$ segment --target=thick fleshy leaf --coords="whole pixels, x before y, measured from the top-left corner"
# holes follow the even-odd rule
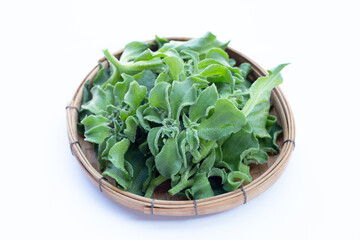
[[[110,149],[115,145],[117,141],[115,136],[110,136],[112,137],[109,137],[106,141],[105,147],[101,153],[101,158],[104,159],[108,160],[109,159],[108,156]]]
[[[159,71],[163,69],[164,65],[162,60],[159,58],[155,58],[147,61],[143,61],[124,63],[124,64],[119,62],[107,49],[104,49],[103,52],[108,61],[116,67],[120,72],[121,73],[132,74],[136,74],[141,72],[145,70]]]
[[[180,170],[182,163],[182,159],[178,151],[178,145],[176,139],[172,138],[168,138],[170,139],[167,139],[165,144],[159,153],[156,155],[155,160],[156,167],[159,172],[161,175],[167,177],[165,178],[170,178],[176,174]]]
[[[129,43],[126,45],[124,50],[120,57],[120,58],[119,62],[123,64],[128,62],[132,61],[144,51],[149,48],[152,44],[153,43],[147,43],[135,41],[130,43]]]
[[[155,161],[153,156],[152,156],[148,158],[145,163],[147,168],[147,178],[144,182],[142,187],[142,191],[145,192],[149,185],[152,179],[154,179],[155,175]]]
[[[114,179],[115,179],[117,183],[122,189],[126,190],[130,187],[131,183],[131,182],[128,178],[124,173],[123,171],[117,168],[111,163],[109,163],[102,175],[105,176],[103,177],[109,176]]]
[[[267,126],[267,131],[268,131],[271,138],[260,138],[259,141],[260,145],[260,149],[261,149],[266,152],[271,152],[275,154],[276,154],[281,150],[276,142],[278,135],[283,131],[280,125],[276,122],[273,125],[269,126]]]
[[[149,102],[150,106],[160,108],[169,113],[170,109],[169,96],[169,88],[172,86],[168,83],[166,82],[160,82],[150,91],[149,98]]]
[[[227,163],[231,169],[228,170],[236,171],[239,170],[240,158],[242,153],[247,150],[250,149],[258,149],[259,145],[258,141],[253,133],[248,133],[244,131],[240,131],[233,134],[224,142],[222,147],[223,157],[223,161]]]
[[[187,49],[195,51],[201,54],[206,52],[210,49],[214,48],[218,48],[225,49],[227,46],[229,42],[225,43],[223,43],[217,40],[215,35],[211,34],[213,33],[207,32],[204,36],[200,38],[196,38],[182,43],[175,47],[176,50],[180,52],[183,50]]]
[[[203,91],[200,94],[196,101],[196,103],[190,106],[189,113],[190,120],[193,122],[197,122],[201,117],[206,117],[210,108],[215,105],[215,104],[218,99],[218,95],[216,87],[213,83],[210,87],[208,87]]]
[[[108,106],[111,105],[115,105],[114,88],[114,86],[109,84],[104,88],[104,90],[106,94],[106,99]]]
[[[121,103],[124,99],[124,97],[129,88],[131,82],[134,81],[135,81],[133,77],[129,75],[125,74],[122,74],[122,76],[124,80],[125,81],[116,83],[115,87],[114,88],[114,96],[118,103]]]
[[[271,137],[267,131],[266,129],[266,125],[269,113],[270,106],[270,102],[262,102],[258,104],[257,104],[246,118],[250,125],[251,125],[256,136],[260,138],[269,138]]]
[[[169,42],[170,41],[164,38],[158,37],[160,36],[155,35],[155,42],[156,42],[159,49],[164,45],[164,44]]]
[[[250,95],[249,99],[242,110],[242,111],[246,117],[247,116],[254,110],[255,106],[261,103],[265,102],[269,102],[272,89],[278,85],[283,81],[280,71],[288,64],[281,64],[276,67],[271,71],[269,71],[269,76],[263,77],[258,78],[251,86],[249,91]]]
[[[199,173],[204,172],[204,173],[208,173],[213,167],[216,159],[216,153],[214,149],[213,148],[209,155],[205,158],[201,164],[199,169]]]
[[[227,179],[227,180],[224,185],[224,189],[227,191],[233,191],[240,187],[241,185],[244,181],[249,182],[251,182],[252,179],[250,173],[250,167],[246,165],[241,163],[238,171],[233,171],[228,174]]]
[[[230,100],[224,99],[220,99],[216,102],[214,114],[209,118],[200,123],[200,124],[197,128],[200,137],[207,140],[217,140],[232,133],[237,132],[245,125],[245,117],[234,105]]]
[[[173,56],[168,56],[170,57],[163,58],[163,60],[166,64],[168,67],[170,77],[175,80],[179,80],[179,74],[184,71],[184,64],[183,60],[179,57]]]
[[[138,124],[138,121],[134,116],[130,116],[125,120],[125,124],[126,126],[124,130],[124,133],[129,140],[134,143],[135,141],[137,128]]]
[[[157,76],[151,71],[149,70],[145,70],[141,72],[135,75],[134,74],[134,79],[141,85],[145,86],[147,89],[147,95],[154,86],[155,81]]]
[[[145,109],[143,113],[144,119],[148,120],[148,121],[161,124],[163,122],[164,118],[164,117],[158,109],[153,107],[149,107]]]
[[[135,145],[131,145],[127,151],[125,157],[131,165],[133,169],[133,172],[131,180],[131,186],[126,190],[128,191],[138,195],[143,195],[142,187],[148,176],[147,167],[146,169],[145,160],[143,154],[139,151]]]
[[[171,110],[171,115],[173,119],[178,120],[182,109],[183,107],[191,105],[195,103],[196,99],[196,90],[195,86],[192,85],[192,81],[189,79],[186,80],[181,82],[175,80],[172,84],[171,93],[170,91],[169,98]]]
[[[130,145],[130,141],[128,139],[124,139],[114,145],[110,150],[108,156],[109,160],[115,167],[119,169],[124,173],[127,178],[129,178],[129,174],[127,170],[125,168],[125,155]]]
[[[101,114],[102,111],[105,110],[107,103],[107,99],[106,94],[103,89],[98,86],[93,86],[92,90],[91,88],[92,99],[88,102],[82,105],[81,108],[88,110],[96,115]]]
[[[150,126],[146,119],[144,119],[144,111],[149,107],[148,104],[144,104],[144,105],[139,106],[137,110],[136,111],[136,116],[139,122],[139,125],[147,131],[151,130],[150,129]]]
[[[185,193],[188,199],[194,199],[199,200],[197,199],[202,199],[214,196],[214,193],[209,182],[207,177],[205,173],[199,173],[194,176],[194,182],[193,186],[189,189],[186,190]]]
[[[266,163],[269,157],[266,152],[262,151],[264,150],[256,149],[251,149],[245,156],[241,156],[242,158],[242,162],[247,165],[253,163],[259,164],[263,164]]]
[[[191,74],[197,74],[199,71],[198,65],[200,61],[199,54],[200,53],[187,49],[181,51],[181,54],[185,56],[189,56],[191,58],[192,62],[193,70],[192,68]]]
[[[138,84],[136,81],[134,81],[130,83],[129,89],[127,92],[124,97],[124,102],[130,106],[130,111],[135,113],[136,109],[138,108],[140,104],[143,100],[146,94],[146,87]]]
[[[208,178],[213,177],[220,177],[221,179],[221,183],[224,184],[226,182],[227,178],[227,174],[224,168],[212,168],[211,170],[207,172],[207,176]]]
[[[86,132],[93,128],[99,126],[108,126],[110,123],[108,119],[100,115],[89,115],[81,121],[81,124],[83,124]]]
[[[206,77],[209,82],[220,83],[228,83],[232,92],[234,89],[235,81],[229,69],[226,67],[220,64],[211,64],[198,74],[199,76]]]
[[[106,69],[102,63],[99,63],[99,70],[97,74],[92,82],[92,83],[95,87],[95,85],[101,86],[109,79],[110,75],[110,69]]]
[[[154,127],[156,128],[151,128],[148,134],[147,139],[148,145],[151,152],[155,157],[159,152],[159,148],[158,144],[162,128],[160,127]]]
[[[110,127],[102,125],[97,126],[93,127],[92,128],[86,131],[85,130],[84,136],[85,134],[85,139],[83,140],[90,142],[100,144],[105,138],[109,136],[111,131]]]
[[[239,66],[240,73],[243,77],[245,80],[251,72],[252,70],[251,65],[248,63],[243,63]]]

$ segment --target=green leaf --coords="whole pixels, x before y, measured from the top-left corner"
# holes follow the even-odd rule
[[[203,173],[201,172],[207,173],[213,168],[216,158],[216,153],[214,149],[212,149],[209,155],[205,158],[201,164],[199,169],[199,173]]]
[[[128,191],[138,195],[143,195],[142,187],[148,176],[147,167],[146,169],[145,160],[143,154],[138,150],[136,145],[132,144],[127,151],[125,157],[131,165],[133,168],[133,175],[131,179],[131,186],[126,190]]]
[[[214,196],[214,193],[209,182],[207,177],[205,173],[199,173],[194,176],[194,182],[193,186],[189,189],[186,190],[185,193],[188,199],[192,199],[191,198],[198,200],[198,199],[202,199]]]
[[[266,125],[269,113],[270,106],[270,102],[262,102],[258,104],[257,104],[250,113],[247,117],[247,120],[252,127],[254,132],[257,137],[262,138],[270,138],[270,136],[266,129]]]
[[[147,139],[148,145],[150,150],[154,157],[155,156],[159,153],[159,148],[158,144],[162,128],[160,127],[154,127],[156,128],[151,128],[148,134]]]
[[[149,48],[152,44],[153,43],[147,43],[135,41],[130,43],[129,43],[126,45],[124,50],[120,57],[120,58],[119,62],[123,64],[128,62],[132,61],[144,51]]]
[[[249,149],[257,149],[259,148],[259,144],[254,134],[243,131],[238,131],[230,136],[223,144],[222,150],[223,154],[223,161],[227,163],[231,169],[228,170],[236,171],[239,170],[240,165],[240,157],[243,152]]]
[[[128,171],[125,168],[125,159],[124,157],[130,145],[130,141],[127,139],[122,139],[122,140],[114,145],[110,150],[108,156],[109,160],[114,166],[122,171],[128,179],[130,178],[129,175]]]
[[[108,119],[100,115],[90,115],[86,117],[81,121],[81,124],[83,124],[85,128],[85,131],[88,131],[93,128],[99,126],[108,126],[110,123]]]
[[[252,70],[251,65],[248,63],[243,63],[239,66],[240,73],[243,77],[245,80],[251,72]]]
[[[125,95],[124,98],[124,102],[130,106],[130,111],[135,113],[136,109],[138,108],[140,104],[143,100],[146,94],[146,88],[145,86],[141,86],[135,81],[134,81],[130,83],[129,89]]]
[[[110,69],[105,69],[103,64],[101,63],[99,63],[99,72],[98,70],[97,74],[92,82],[92,83],[95,87],[95,85],[101,86],[109,79],[110,75]]]
[[[215,35],[211,34],[213,33],[207,32],[204,36],[200,38],[196,38],[179,44],[179,45],[174,48],[179,52],[186,49],[192,50],[198,52],[201,54],[206,52],[210,49],[214,48],[218,48],[225,49],[227,46],[229,42],[225,43],[223,43],[217,40]],[[167,44],[163,45],[166,46],[166,45]]]
[[[124,64],[119,62],[107,49],[104,49],[103,52],[108,61],[112,64],[118,69],[120,73],[132,74],[136,74],[145,70],[159,71],[163,69],[164,65],[161,59],[159,58],[154,58],[150,60],[146,61],[142,61],[125,63]]]
[[[163,58],[163,60],[166,64],[168,66],[169,72],[170,77],[175,80],[179,80],[179,74],[183,72],[184,70],[184,65],[183,61],[180,57],[172,56],[168,56],[170,57]]]
[[[170,178],[176,174],[180,170],[182,163],[182,159],[180,155],[179,156],[178,145],[176,139],[172,138],[170,138],[166,140],[165,144],[159,153],[156,155],[155,160],[156,167],[160,174],[166,177],[166,178]]]
[[[138,121],[134,116],[129,116],[125,121],[126,128],[124,129],[124,133],[129,140],[134,143],[136,139],[136,133],[137,129]]]
[[[101,114],[102,111],[105,110],[107,103],[107,99],[106,94],[103,89],[98,86],[93,86],[92,90],[91,88],[92,99],[88,102],[82,105],[81,108],[88,110],[96,115]]]
[[[218,99],[218,95],[216,87],[213,83],[211,86],[202,91],[196,101],[196,103],[190,106],[189,113],[190,120],[193,122],[197,122],[201,117],[206,117],[211,107],[215,105],[215,104]]]
[[[283,80],[281,75],[280,72],[287,64],[283,64],[279,65],[271,71],[269,71],[269,76],[263,77],[258,78],[252,85],[249,90],[250,94],[250,98],[247,102],[242,110],[242,111],[246,117],[247,116],[252,112],[256,105],[257,105],[264,102],[269,102],[270,100],[270,95],[273,88],[280,84]]]
[[[131,182],[128,178],[124,173],[123,171],[117,168],[111,163],[109,163],[102,175],[105,176],[103,177],[109,176],[114,179],[115,179],[122,189],[126,190],[130,187],[131,183]]]
[[[197,75],[194,76],[199,76],[206,77],[209,82],[218,83],[225,83],[229,84],[231,91],[235,91],[234,90],[235,81],[229,69],[226,67],[222,65],[218,64],[212,64],[207,67],[201,72]]]
[[[107,140],[105,146],[105,147],[101,154],[101,158],[104,159],[109,160],[108,155],[111,148],[115,145],[117,141],[115,136],[110,136]]]
[[[149,70],[145,70],[133,76],[136,81],[141,85],[145,86],[147,89],[147,93],[150,92],[150,91],[154,86],[155,81],[157,76],[151,71]]]
[[[156,35],[155,36],[155,42],[157,43],[159,50],[164,44],[169,42],[167,39],[159,37]]]
[[[143,113],[144,119],[148,120],[148,121],[161,124],[163,121],[163,117],[159,111],[158,112],[157,108],[149,107],[145,109]]]
[[[171,86],[169,83],[165,82],[160,82],[150,91],[149,98],[149,102],[150,106],[155,107],[161,108],[162,109],[170,114],[171,108],[170,110],[169,95],[169,89]]]
[[[192,85],[192,81],[188,79],[182,82],[174,81],[172,84],[171,93],[170,91],[169,98],[171,110],[171,115],[173,119],[178,120],[182,109],[183,107],[191,105],[195,103],[196,99],[196,90],[195,86]]]
[[[129,88],[131,82],[134,81],[135,81],[133,77],[129,75],[125,74],[122,74],[122,76],[124,80],[125,81],[116,83],[115,87],[114,88],[114,94],[115,98],[119,104],[120,103],[124,100],[124,97]]]
[[[85,132],[85,139],[83,140],[90,142],[100,144],[105,138],[109,136],[111,131],[110,127],[102,125],[98,125],[98,126],[93,127]]]
[[[197,128],[199,132],[199,137],[208,140],[217,140],[232,133],[237,132],[245,125],[245,117],[234,105],[230,100],[224,99],[220,99],[216,102],[214,114],[209,118],[200,123],[200,124]]]

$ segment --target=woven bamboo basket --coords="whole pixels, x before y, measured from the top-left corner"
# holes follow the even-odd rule
[[[111,179],[103,178],[99,169],[97,158],[93,149],[92,144],[84,141],[84,136],[78,133],[77,127],[78,119],[78,110],[81,106],[83,85],[88,79],[93,80],[99,69],[97,65],[85,78],[77,89],[73,98],[66,108],[67,128],[70,146],[71,151],[90,180],[100,191],[113,200],[127,207],[149,214],[176,216],[202,215],[220,212],[239,206],[256,197],[268,189],[280,176],[284,170],[286,165],[295,146],[295,127],[293,114],[287,100],[279,87],[274,88],[271,95],[271,102],[274,107],[271,113],[277,116],[279,123],[283,129],[283,133],[279,135],[277,142],[281,149],[278,155],[270,155],[268,162],[262,165],[251,165],[251,174],[253,181],[234,191],[208,198],[195,201],[172,197],[167,192],[168,187],[166,183],[158,187],[150,199],[121,190],[115,186],[115,182]],[[253,81],[259,77],[269,74],[255,62],[243,54],[229,47],[226,50],[230,57],[236,60],[237,64],[247,62],[251,64],[253,70],[250,77]],[[171,40],[186,41],[190,38],[167,38]],[[122,49],[114,53],[118,59],[123,51]],[[108,66],[107,60],[103,58],[98,61]]]

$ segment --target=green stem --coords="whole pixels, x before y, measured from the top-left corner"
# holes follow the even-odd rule
[[[143,71],[144,70],[154,70],[154,71],[162,69],[164,65],[161,59],[159,58],[155,58],[151,60],[145,61],[139,61],[134,63],[132,62],[128,64],[120,64],[120,63],[117,58],[110,53],[107,49],[104,49],[103,52],[107,60],[122,73],[124,73],[132,75]]]
[[[190,187],[194,184],[194,180],[193,179],[187,180],[189,179],[182,178],[178,184],[174,187],[169,190],[168,192],[172,195],[174,195],[178,193],[182,190],[188,187]]]
[[[156,187],[162,183],[167,180],[167,178],[161,175],[155,178],[151,181],[147,190],[145,194],[145,197],[150,198],[151,198],[152,195]]]

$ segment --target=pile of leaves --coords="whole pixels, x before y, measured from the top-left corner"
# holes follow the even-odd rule
[[[127,44],[119,60],[105,49],[104,54],[109,63],[108,69],[100,63],[100,69],[93,81],[88,80],[84,86],[82,104],[79,116],[79,128],[84,134],[86,141],[93,143],[103,176],[108,176],[116,180],[117,186],[121,189],[150,198],[156,187],[166,181],[170,181],[171,186],[168,192],[172,195],[184,195],[189,199],[200,199],[235,190],[245,182],[252,182],[249,164],[263,164],[267,162],[269,152],[277,154],[279,150],[275,140],[282,130],[275,116],[269,115],[271,90],[283,81],[280,72],[286,64],[280,65],[269,72],[269,76],[259,78],[252,84],[248,77],[251,72],[251,65],[245,62],[239,65],[224,51],[228,44],[220,42],[213,34],[207,32],[205,36],[185,42],[167,40],[156,36],[156,47],[152,43],[134,42]]]

